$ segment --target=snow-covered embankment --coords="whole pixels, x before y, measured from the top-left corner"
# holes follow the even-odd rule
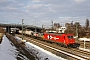
[[[37,46],[29,42],[26,42],[24,39],[26,47],[26,48],[28,51],[29,52],[33,54],[34,56],[35,54],[35,57],[39,60],[65,60],[65,59],[55,55],[55,54],[52,53]],[[20,42],[21,38],[17,37],[16,37]]]

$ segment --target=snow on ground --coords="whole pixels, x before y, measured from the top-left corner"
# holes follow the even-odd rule
[[[84,41],[90,41],[90,38],[87,38],[83,37],[85,38],[80,38],[77,40]]]
[[[31,51],[35,54],[37,54],[38,58],[41,60],[46,60],[44,59],[49,60],[66,60],[63,58],[59,57],[54,54],[52,54],[52,53],[41,48],[29,42],[27,42],[25,43],[27,48],[31,50],[33,50]]]
[[[26,47],[29,51],[30,52],[39,58],[39,60],[67,60],[65,59],[60,57],[55,55],[55,54],[52,53],[37,46],[29,42],[25,42]],[[17,38],[20,42],[21,38],[17,37],[14,38]]]

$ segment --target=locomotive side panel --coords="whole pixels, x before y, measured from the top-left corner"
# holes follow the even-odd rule
[[[44,39],[49,40],[50,40],[60,43],[65,43],[67,41],[63,38],[63,34],[60,35],[58,34],[46,33],[44,35]]]
[[[75,41],[75,39],[74,39],[72,34],[60,34],[48,33],[44,33],[44,38],[45,40],[49,40],[59,43],[64,46],[69,47],[69,46],[72,47],[79,47],[81,45],[79,44],[77,45]]]

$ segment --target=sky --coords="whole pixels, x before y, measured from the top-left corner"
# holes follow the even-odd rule
[[[51,25],[51,21],[53,21],[55,23],[60,23],[60,25],[64,26],[65,23],[71,23],[73,20],[74,24],[76,22],[80,22],[81,25],[85,25],[85,23],[86,19],[90,19],[90,0],[0,0],[0,23],[17,24],[22,24],[22,19],[24,19],[24,24],[29,25],[35,25],[40,26],[44,25],[46,28],[46,26],[50,26]]]

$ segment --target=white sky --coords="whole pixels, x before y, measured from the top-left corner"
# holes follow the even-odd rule
[[[90,19],[90,0],[0,0],[0,23],[7,23],[20,24],[22,23],[22,19],[24,19],[24,24],[32,25],[36,25],[41,26],[42,24],[46,25],[50,25],[51,24],[51,20],[52,20],[57,23],[61,23],[59,24],[63,25],[67,22],[69,22],[70,24],[71,21],[76,22],[80,22],[81,25],[85,25],[85,21],[86,19]],[[35,22],[36,20],[36,24]]]

